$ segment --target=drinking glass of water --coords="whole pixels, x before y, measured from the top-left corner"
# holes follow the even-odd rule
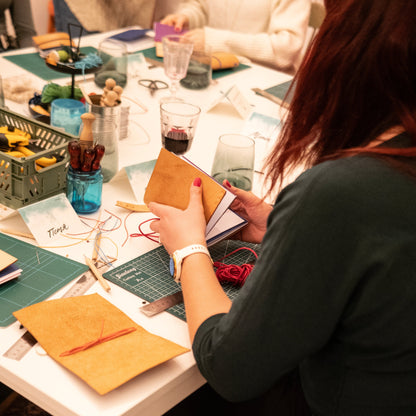
[[[212,177],[221,184],[225,178],[234,186],[247,191],[251,190],[253,179],[254,166],[255,144],[253,138],[238,134],[225,134],[219,137],[211,173]]]

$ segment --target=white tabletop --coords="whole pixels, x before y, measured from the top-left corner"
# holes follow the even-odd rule
[[[0,381],[12,388],[53,415],[103,416],[136,415],[161,415],[200,387],[205,381],[198,370],[191,352],[184,354],[140,375],[104,396],[100,396],[80,379],[47,356],[37,344],[19,361],[4,357],[4,353],[24,333],[17,322],[0,330]],[[253,111],[276,118],[284,117],[280,107],[250,90],[255,87],[265,89],[290,79],[289,75],[253,64],[251,68],[220,78],[206,90],[192,91],[181,88],[179,94],[188,101],[200,106],[202,110],[191,149],[186,156],[204,170],[210,172],[218,137],[226,133],[241,133],[245,123],[230,103],[223,99],[213,110],[206,111],[209,105],[223,92],[236,85],[252,106]],[[119,158],[120,168],[157,158],[161,145],[159,114],[159,99],[168,92],[158,91],[153,98],[146,89],[138,85],[137,79],[130,77],[125,90],[125,96],[130,107],[129,137],[119,142]],[[111,302],[146,330],[191,349],[185,322],[165,312],[150,318],[139,312],[140,298],[111,283],[111,293],[107,292],[96,282],[87,293],[98,293]],[[102,247],[105,252],[117,258],[116,265],[121,264],[157,246],[158,245],[144,238],[127,238],[127,230],[123,226],[111,233],[111,241],[102,241]],[[92,214],[92,218],[104,218],[106,209],[124,220],[127,214],[126,210],[115,206],[115,201],[137,202],[126,178],[121,177],[103,185],[103,204],[99,212]],[[29,76],[40,90],[46,83],[0,56],[0,74],[4,79],[13,76]],[[0,228],[8,228],[27,233],[28,229],[20,216],[16,215],[1,221]],[[151,217],[151,213],[130,215],[125,223],[129,233],[140,222]],[[82,262],[79,248],[67,247],[56,252]],[[151,78],[169,81],[160,66],[148,70]],[[83,39],[81,46],[97,46],[98,42],[104,35],[94,35]],[[5,101],[11,110],[28,115],[27,106],[9,101]],[[83,84],[87,92],[102,93],[92,80]],[[93,241],[85,244],[81,251],[91,253]],[[145,113],[128,98],[138,101],[148,109]],[[52,296],[58,298],[71,286],[73,282]],[[257,176],[256,189],[260,192],[261,175]],[[70,80],[69,79],[53,81],[61,84]],[[22,240],[35,244],[34,240],[22,238]],[[28,49],[19,52],[26,53],[34,50]]]

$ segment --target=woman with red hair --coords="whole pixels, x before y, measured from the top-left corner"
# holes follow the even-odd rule
[[[405,0],[326,0],[327,16],[295,78],[296,87],[289,114],[281,136],[266,162],[271,194],[281,185],[285,176],[300,163],[308,169],[281,191],[273,207],[253,195],[224,183],[237,197],[234,208],[250,221],[240,236],[244,241],[261,242],[261,253],[254,268],[236,299],[231,303],[218,284],[210,259],[202,250],[184,258],[180,276],[193,350],[199,369],[213,389],[225,398],[222,406],[233,409],[229,402],[239,402],[251,409],[252,414],[377,415],[416,415],[416,108],[416,2]],[[190,203],[185,211],[153,203],[148,205],[160,219],[151,224],[170,254],[194,244],[205,246],[201,183],[198,177],[190,187]]]

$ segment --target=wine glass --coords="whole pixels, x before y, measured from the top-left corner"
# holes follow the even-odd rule
[[[162,99],[161,102],[172,101],[182,101],[176,96],[180,80],[186,76],[188,66],[193,48],[193,42],[180,35],[174,35],[176,34],[162,37],[164,69],[165,73],[171,80],[170,91],[170,96]]]

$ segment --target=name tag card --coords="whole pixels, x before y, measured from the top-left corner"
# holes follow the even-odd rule
[[[223,93],[208,107],[207,111],[209,111],[219,104],[222,100],[227,99],[235,109],[238,113],[241,118],[245,119],[252,113],[252,108],[250,104],[247,100],[245,96],[244,96],[236,85],[235,85],[230,88],[224,93]]]
[[[59,194],[52,197],[19,209],[18,210],[23,219],[35,238],[39,246],[47,248],[50,246],[62,246],[75,243],[73,239],[74,235],[88,231],[86,226],[83,224],[70,203],[64,194]],[[80,238],[79,235],[74,238]]]
[[[148,183],[153,171],[154,167],[156,163],[156,159],[155,159],[133,165],[127,166],[119,170],[119,172],[111,179],[110,183],[116,186],[120,186],[120,181],[124,182],[127,178],[132,190],[135,197],[135,202],[141,204],[145,203],[143,201],[145,191]]]

